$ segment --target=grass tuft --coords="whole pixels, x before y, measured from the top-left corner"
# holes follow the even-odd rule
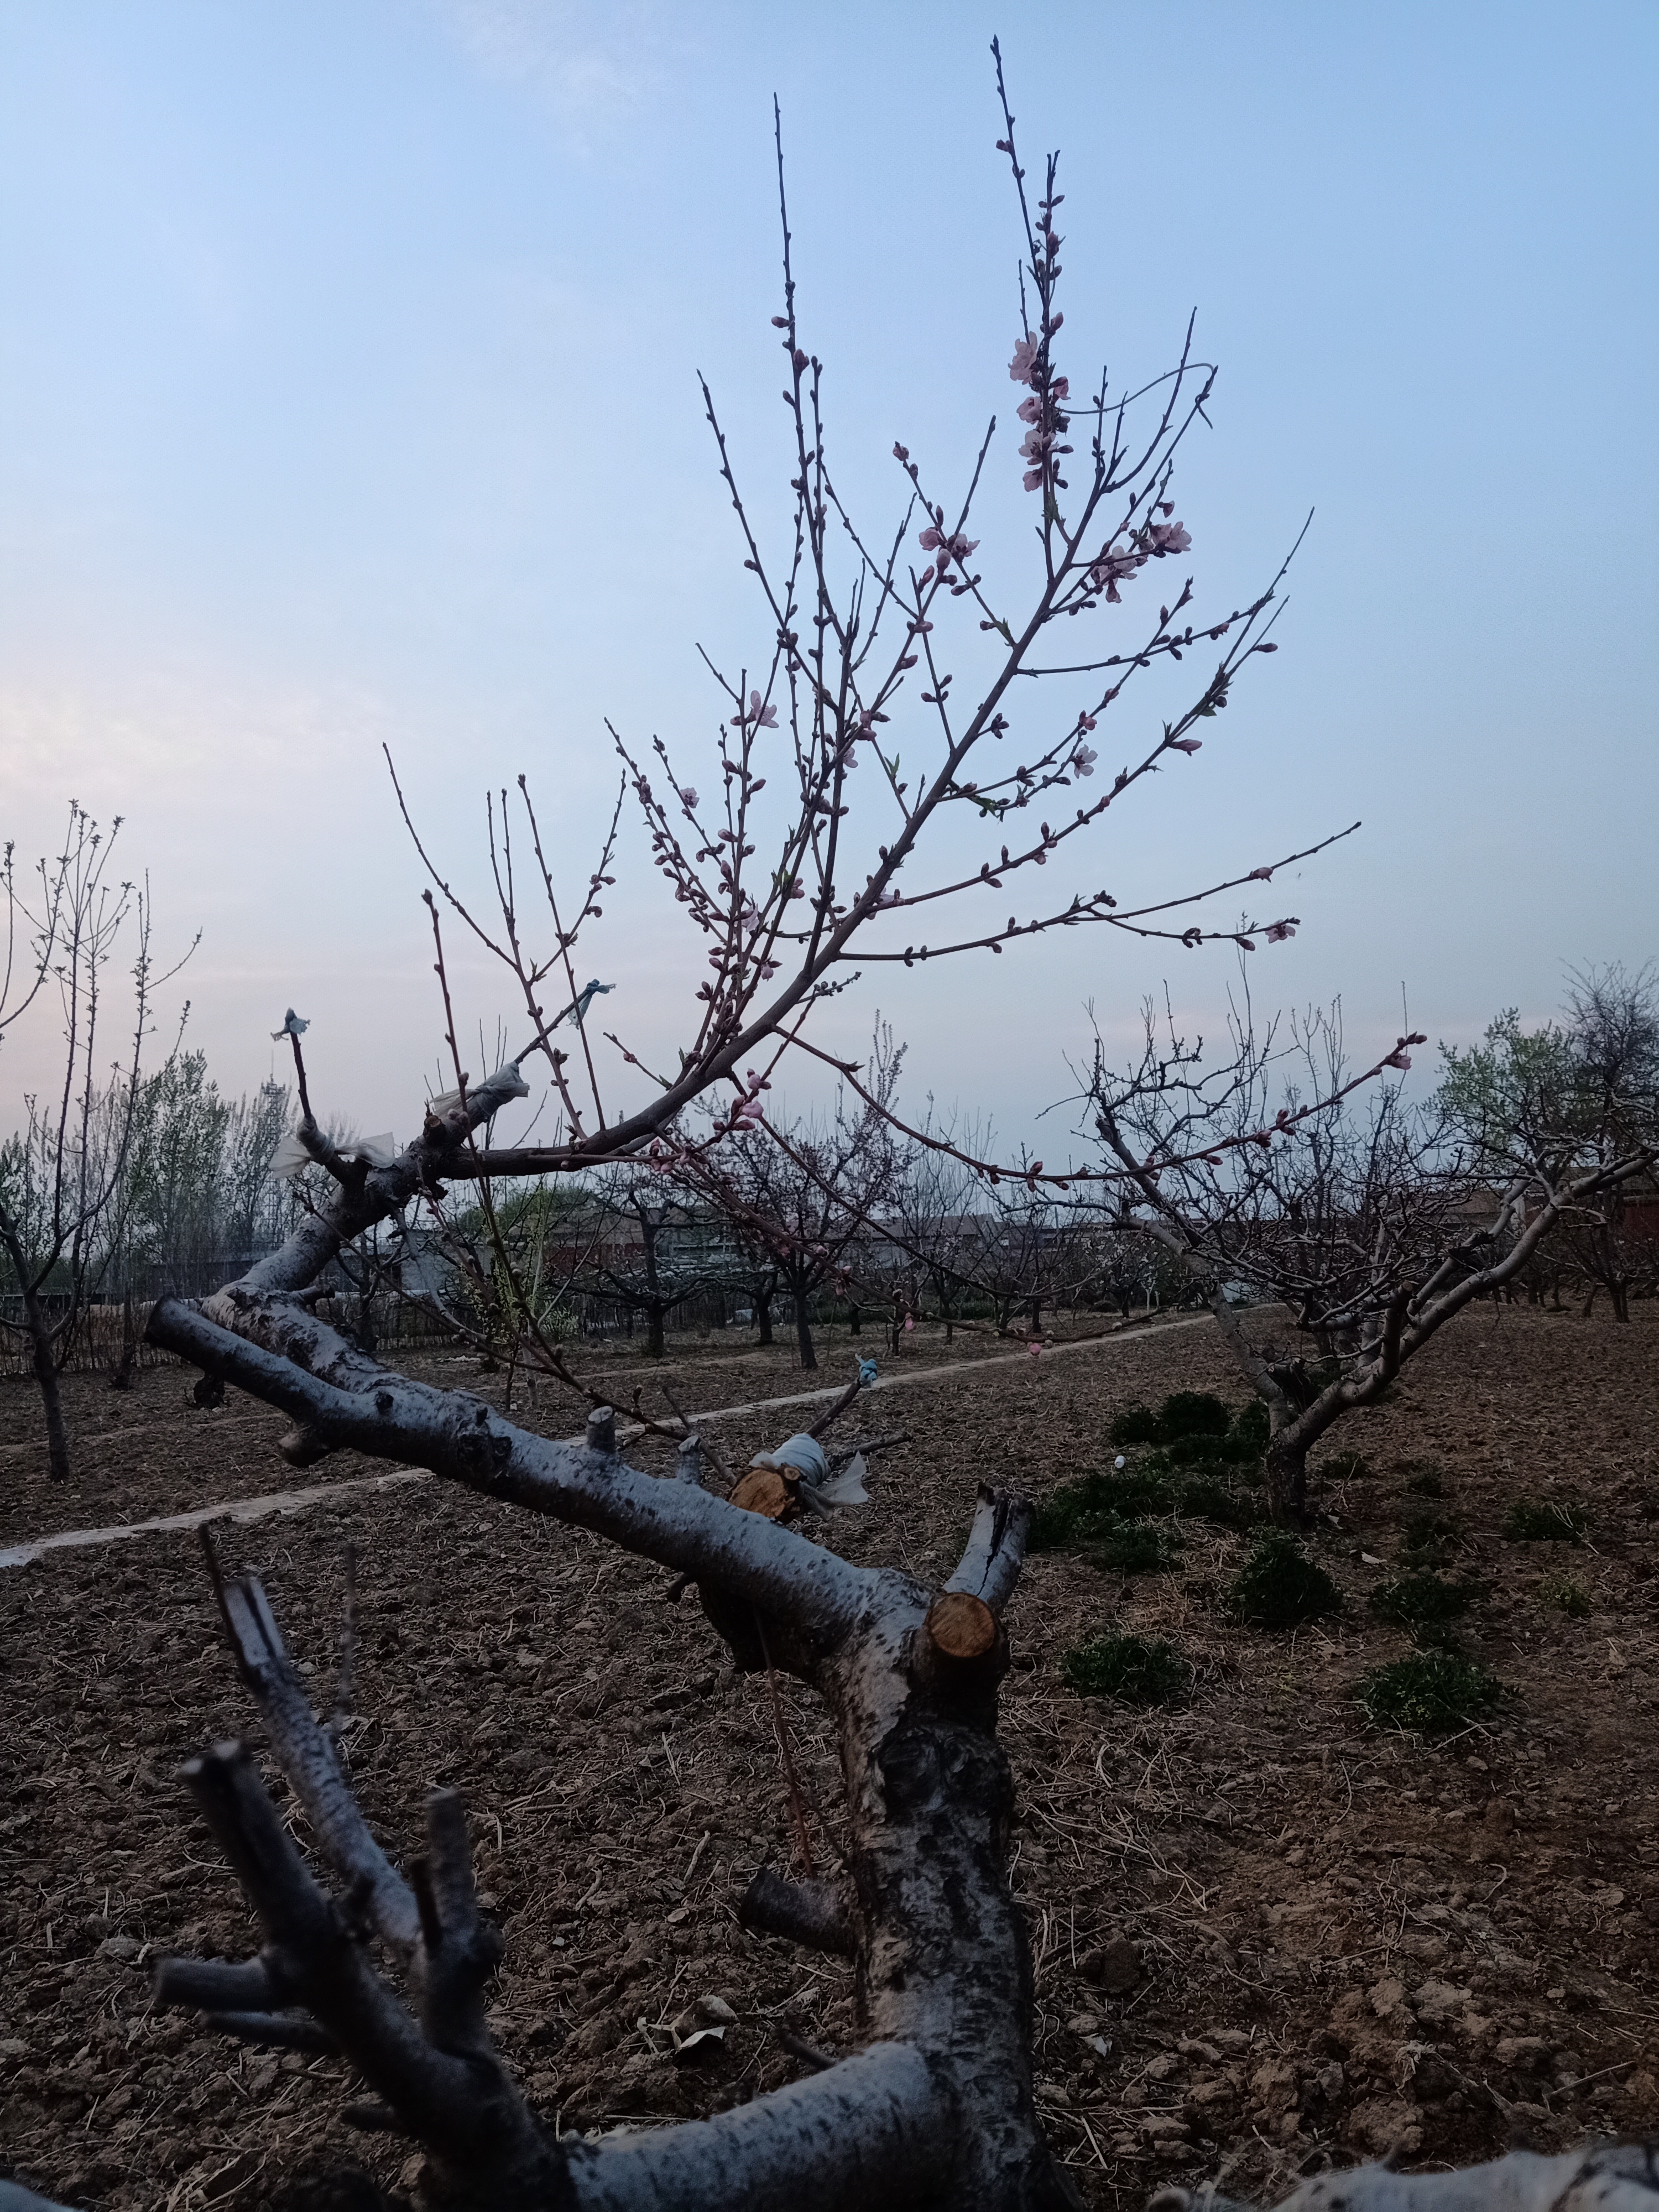
[[[1095,1564],[1106,1570],[1125,1575],[1161,1571],[1171,1566],[1182,1547],[1179,1536],[1146,1519],[1129,1519],[1115,1522],[1104,1530],[1090,1554]]]
[[[1431,1648],[1372,1671],[1358,1685],[1358,1699],[1373,1724],[1413,1729],[1427,1734],[1442,1733],[1461,1727],[1492,1708],[1503,1693],[1503,1685],[1484,1668],[1454,1652]]]
[[[1060,1661],[1060,1676],[1067,1686],[1085,1695],[1108,1695],[1124,1704],[1146,1706],[1170,1705],[1189,1687],[1194,1674],[1190,1664],[1164,1639],[1150,1640],[1130,1634],[1108,1634],[1066,1650]]]
[[[1583,1583],[1571,1577],[1545,1577],[1539,1584],[1538,1594],[1542,1602],[1571,1619],[1581,1619],[1588,1616],[1594,1607],[1591,1595]]]
[[[1503,1524],[1503,1534],[1509,1540],[1517,1542],[1553,1540],[1576,1544],[1582,1539],[1588,1524],[1588,1516],[1582,1507],[1555,1501],[1518,1498],[1510,1506]]]
[[[1173,1488],[1162,1471],[1154,1467],[1132,1470],[1097,1472],[1058,1486],[1037,1504],[1027,1548],[1035,1551],[1052,1550],[1104,1536],[1112,1521],[1170,1510],[1174,1502]]]
[[[1419,1513],[1407,1516],[1404,1522],[1401,1542],[1402,1555],[1419,1566],[1427,1566],[1443,1562],[1456,1536],[1454,1523],[1446,1516],[1431,1513]]]
[[[1432,1572],[1413,1572],[1380,1585],[1371,1595],[1370,1607],[1378,1616],[1407,1628],[1419,1641],[1446,1641],[1447,1626],[1464,1612],[1478,1592],[1474,1584],[1449,1583]]]
[[[1404,1487],[1408,1493],[1438,1500],[1449,1495],[1443,1471],[1437,1463],[1428,1461],[1407,1461],[1397,1463],[1397,1470],[1405,1476]]]
[[[1184,1516],[1241,1532],[1252,1528],[1259,1516],[1255,1503],[1227,1485],[1208,1475],[1187,1480],[1180,1490],[1178,1510]]]
[[[1154,1444],[1159,1442],[1159,1417],[1152,1408],[1137,1403],[1113,1419],[1109,1430],[1109,1441],[1118,1446]]]
[[[1243,1620],[1266,1627],[1286,1627],[1338,1611],[1342,1602],[1340,1589],[1327,1572],[1309,1559],[1295,1539],[1282,1530],[1268,1530],[1257,1536],[1232,1585],[1232,1606]]]
[[[1320,1480],[1332,1484],[1368,1479],[1372,1472],[1370,1463],[1357,1450],[1346,1449],[1336,1453],[1319,1464],[1314,1472]]]

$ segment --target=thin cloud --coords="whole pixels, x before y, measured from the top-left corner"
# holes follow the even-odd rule
[[[670,34],[665,10],[644,0],[631,5],[584,4],[584,0],[434,0],[436,13],[477,68],[491,77],[528,86],[579,148],[638,118],[664,82],[679,40]]]

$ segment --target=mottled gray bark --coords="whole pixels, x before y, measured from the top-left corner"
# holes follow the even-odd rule
[[[456,2104],[453,2025],[414,2024],[382,1984],[342,1971],[335,1924],[300,1884],[304,1868],[270,1870],[270,1844],[238,1841],[228,1804],[252,1835],[264,1834],[246,1763],[228,1749],[196,1764],[191,1780],[271,1938],[257,1971],[168,1963],[161,1994],[204,2008],[222,2031],[268,2041],[325,2038],[348,2057],[384,2103],[384,2120],[428,2145],[440,2195],[457,2207],[757,2208],[788,2197],[793,2212],[860,2212],[938,2200],[1003,2212],[1044,2212],[1074,2202],[1036,2127],[1030,2079],[1031,1982],[1024,1931],[1005,1880],[1012,1781],[996,1738],[996,1689],[1006,1657],[998,1617],[1017,1586],[1030,1511],[1024,1501],[982,1492],[962,1567],[945,1593],[896,1571],[856,1568],[798,1531],[706,1492],[696,1452],[683,1453],[676,1480],[647,1477],[616,1456],[613,1425],[597,1416],[581,1448],[521,1431],[483,1403],[383,1370],[296,1299],[243,1283],[199,1308],[163,1300],[150,1322],[152,1338],[285,1412],[326,1449],[347,1445],[418,1464],[486,1494],[588,1528],[696,1580],[712,1620],[744,1625],[731,1638],[739,1665],[771,1661],[813,1685],[827,1704],[848,1784],[853,1846],[847,1899],[774,1884],[772,1926],[854,1957],[865,2051],[786,2091],[714,2121],[616,2148],[542,2144],[480,2027],[465,2045],[481,2112]],[[277,1759],[342,1888],[418,1991],[428,1986],[435,1921],[370,1838],[257,1584],[234,1582],[221,1593],[227,1627]]]
[[[1324,2173],[1305,2182],[1277,2208],[1277,2212],[1656,2212],[1659,2185],[1653,2145],[1594,2144],[1553,2157],[1522,2151],[1462,2171],[1407,2174],[1381,2164]],[[1147,2212],[1243,2212],[1243,2209],[1212,2191],[1171,2187],[1157,2191]]]

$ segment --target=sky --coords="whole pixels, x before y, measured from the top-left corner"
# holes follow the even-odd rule
[[[1061,149],[1067,335],[1077,374],[1134,385],[1172,361],[1188,317],[1220,378],[1175,481],[1200,605],[1224,612],[1267,581],[1311,512],[1275,637],[1196,755],[1150,780],[1043,888],[1167,894],[1242,872],[1360,820],[1355,836],[1274,883],[1299,933],[1250,960],[1259,1010],[1341,1000],[1353,1051],[1386,1050],[1401,1024],[1463,1042],[1506,1006],[1547,1016],[1573,965],[1656,953],[1655,82],[1659,11],[1643,4],[567,4],[527,0],[0,0],[0,831],[25,861],[55,847],[70,798],[121,828],[127,870],[149,874],[161,953],[202,941],[166,1002],[232,1094],[277,1070],[269,1032],[298,1008],[319,1110],[405,1139],[441,1058],[441,1019],[418,862],[396,813],[386,747],[437,864],[467,895],[488,898],[485,793],[527,775],[561,884],[585,884],[616,790],[608,718],[639,747],[659,733],[691,783],[709,774],[720,700],[701,660],[753,666],[769,639],[715,466],[696,380],[707,374],[762,522],[775,519],[786,477],[771,100],[781,103],[802,329],[825,366],[832,465],[873,534],[897,523],[896,438],[954,498],[994,413],[977,562],[1017,605],[1035,548],[1012,431],[1018,241],[988,44],[1000,33],[1025,160]],[[857,1053],[878,1009],[909,1045],[905,1096],[991,1117],[1013,1144],[1065,1093],[1094,1018],[1115,1052],[1166,981],[1184,1027],[1214,1036],[1236,960],[1085,929],[921,969],[878,966],[820,1013],[822,1042]],[[625,808],[613,889],[578,963],[613,984],[605,1024],[659,1065],[685,1037],[704,959]],[[43,1005],[0,1048],[0,1127],[53,1066],[54,1018]],[[469,1038],[513,1013],[507,981],[458,950],[452,978]],[[1173,694],[1151,690],[1104,728],[1103,769],[1139,757]],[[630,1097],[613,1054],[606,1104]]]

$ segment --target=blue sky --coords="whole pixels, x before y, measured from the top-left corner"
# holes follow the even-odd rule
[[[1190,310],[1222,380],[1176,482],[1205,604],[1249,595],[1314,510],[1272,663],[1259,660],[1204,752],[1113,822],[1078,881],[1172,889],[1248,866],[1363,817],[1363,832],[1292,883],[1303,931],[1252,969],[1258,1004],[1342,998],[1356,1045],[1393,1037],[1404,988],[1416,1027],[1462,1039],[1504,1004],[1547,1012],[1569,963],[1659,951],[1655,866],[1655,12],[1650,5],[1129,5],[557,6],[529,0],[0,3],[0,833],[43,850],[69,797],[126,820],[131,863],[149,867],[164,942],[205,933],[187,977],[193,1035],[233,1091],[261,1077],[285,1005],[309,1015],[317,1091],[362,1127],[408,1133],[440,1030],[417,872],[394,814],[379,748],[391,744],[419,817],[457,880],[482,884],[483,791],[527,771],[570,878],[582,878],[615,779],[603,718],[706,770],[717,705],[695,646],[735,664],[763,650],[695,387],[708,373],[764,509],[781,473],[770,96],[782,100],[804,328],[824,361],[840,477],[875,524],[895,516],[894,438],[957,483],[990,413],[1011,424],[1016,240],[986,46],[1000,31],[1024,149],[1063,149],[1068,340],[1127,381],[1166,365]],[[1081,931],[955,968],[885,971],[829,1012],[825,1038],[855,1044],[878,1004],[912,1043],[910,1094],[961,1099],[1014,1133],[1063,1088],[1090,1000],[1115,1036],[1165,974],[1193,1024],[1212,1031],[1231,975],[1224,952],[1159,952]],[[626,817],[620,881],[584,969],[617,981],[605,1010],[647,1053],[670,1051],[702,966]],[[1028,521],[1002,438],[982,525],[1013,576]],[[0,1054],[0,1121],[46,1064],[42,1024]],[[466,965],[465,1018],[493,1028],[505,994]]]

